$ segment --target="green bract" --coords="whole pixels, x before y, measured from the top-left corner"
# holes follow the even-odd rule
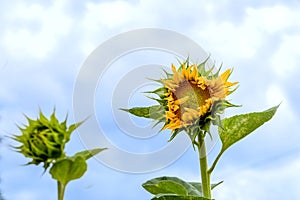
[[[71,125],[67,128],[67,117],[63,122],[59,122],[55,115],[55,110],[52,114],[48,120],[40,110],[39,117],[35,120],[30,118],[26,116],[29,124],[19,128],[23,135],[16,135],[12,138],[21,143],[21,146],[15,147],[17,151],[23,154],[24,156],[33,159],[27,164],[33,164],[38,165],[43,162],[44,168],[47,169],[52,161],[65,156],[64,148],[66,143],[70,140],[70,134],[82,123],[76,123]]]

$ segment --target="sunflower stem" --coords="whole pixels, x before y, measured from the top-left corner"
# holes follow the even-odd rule
[[[63,200],[64,199],[65,185],[63,184],[59,181],[57,181],[58,195],[58,200]]]
[[[202,186],[202,191],[205,198],[211,199],[211,193],[210,178],[210,174],[208,171],[208,165],[207,161],[206,148],[204,138],[202,134],[200,133],[198,136],[198,144],[199,142],[198,149],[200,165],[200,169]]]

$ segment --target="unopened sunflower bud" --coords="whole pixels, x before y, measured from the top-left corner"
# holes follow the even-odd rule
[[[19,128],[23,135],[18,135],[13,137],[13,139],[21,143],[22,145],[14,148],[19,152],[23,154],[24,156],[33,159],[27,164],[33,164],[38,165],[43,162],[45,171],[53,161],[57,159],[65,156],[64,148],[66,143],[70,140],[70,134],[82,123],[77,123],[67,127],[67,117],[64,122],[59,122],[55,115],[55,110],[52,114],[48,120],[40,110],[39,118],[35,120],[26,117],[28,121],[28,125]]]

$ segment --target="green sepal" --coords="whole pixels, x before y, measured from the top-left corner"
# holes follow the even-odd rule
[[[143,93],[150,93],[155,94],[161,98],[163,100],[164,99],[166,94],[167,94],[168,90],[168,89],[164,87],[159,87],[161,88],[158,88],[152,91],[147,91]]]
[[[165,73],[166,77],[165,79],[170,79],[174,76],[173,75],[172,73],[168,73],[164,68],[163,71]],[[162,81],[159,83],[164,83]]]
[[[162,117],[164,120],[165,111],[164,107],[160,105],[153,105],[155,106],[145,107],[136,107],[128,109],[125,109],[121,108],[121,110],[128,112],[136,116],[141,117],[148,118],[156,120],[162,120]]]
[[[222,63],[220,66],[217,70],[217,72],[213,73],[214,70],[216,66],[215,67],[215,63],[208,69],[206,69],[206,67],[207,63],[210,58],[210,54],[203,62],[197,65],[197,69],[200,76],[206,77],[207,79],[212,80],[218,77],[219,75],[219,73],[222,67]]]
[[[207,61],[209,60],[210,56],[208,56],[204,61],[197,65],[197,69],[200,76],[202,76],[206,74],[206,69],[205,69]]]
[[[75,124],[70,125],[67,131],[69,135],[70,136],[72,132],[76,129],[81,125],[83,124],[85,120],[77,123],[73,123]]]
[[[169,138],[168,142],[170,142],[184,129],[175,129],[171,134],[170,138]]]
[[[211,119],[212,124],[218,126],[218,127],[222,127],[222,122],[221,117],[220,115],[224,113],[225,109],[232,107],[241,107],[241,105],[237,105],[233,104],[226,100],[219,100],[215,102],[214,101],[214,105],[213,103],[210,113],[212,114],[208,117]]]
[[[177,60],[179,65],[180,65],[177,70],[182,71],[184,65],[186,65],[186,68],[188,68],[190,63],[189,60],[190,60],[188,56],[187,59],[184,61],[183,62],[178,59]],[[173,73],[172,76],[170,77],[173,77]]]

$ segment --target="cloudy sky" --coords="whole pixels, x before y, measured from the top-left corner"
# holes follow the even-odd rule
[[[77,77],[84,62],[93,50],[112,37],[124,32],[141,28],[156,28],[172,30],[188,37],[197,43],[210,54],[215,62],[226,67],[235,67],[231,80],[240,82],[240,87],[230,98],[234,103],[243,104],[242,108],[229,110],[227,115],[261,110],[282,103],[273,120],[227,151],[222,158],[213,175],[213,181],[225,180],[223,184],[217,187],[213,192],[214,198],[223,200],[242,199],[300,199],[298,178],[300,178],[300,130],[299,126],[300,114],[300,85],[298,79],[300,72],[300,4],[298,0],[252,1],[223,0],[219,1],[174,0],[170,1],[147,0],[141,1],[45,1],[32,1],[28,3],[14,0],[0,2],[0,136],[19,133],[15,125],[25,123],[23,113],[35,118],[40,107],[47,115],[56,107],[58,117],[62,120],[67,112],[70,116],[69,121],[73,123],[73,92]],[[124,173],[108,167],[93,159],[88,161],[89,169],[82,179],[69,183],[66,194],[66,199],[150,199],[150,195],[139,186],[148,179],[162,175],[179,176],[184,180],[197,181],[199,174],[196,153],[190,147],[177,161],[162,169],[154,172],[141,174]],[[0,152],[1,157],[0,170],[1,181],[0,188],[6,200],[22,199],[27,200],[51,200],[56,198],[56,184],[47,174],[43,175],[41,166],[20,166],[29,161],[13,151],[9,147],[13,142],[5,137],[1,145]],[[165,135],[158,135],[159,145],[149,142],[145,139],[127,140],[125,135],[111,123],[103,126],[106,132],[114,132],[110,138],[117,145],[129,151],[146,153],[166,144],[168,131]],[[67,147],[67,151],[70,155],[85,148],[76,132]],[[150,62],[144,52],[143,56],[133,54],[123,61],[132,66]],[[152,53],[153,62],[169,66],[167,55],[159,62],[160,52]],[[103,84],[108,86],[110,79],[118,83],[118,75],[114,75],[112,66]],[[142,147],[146,144],[147,149],[135,149],[131,147]]]

